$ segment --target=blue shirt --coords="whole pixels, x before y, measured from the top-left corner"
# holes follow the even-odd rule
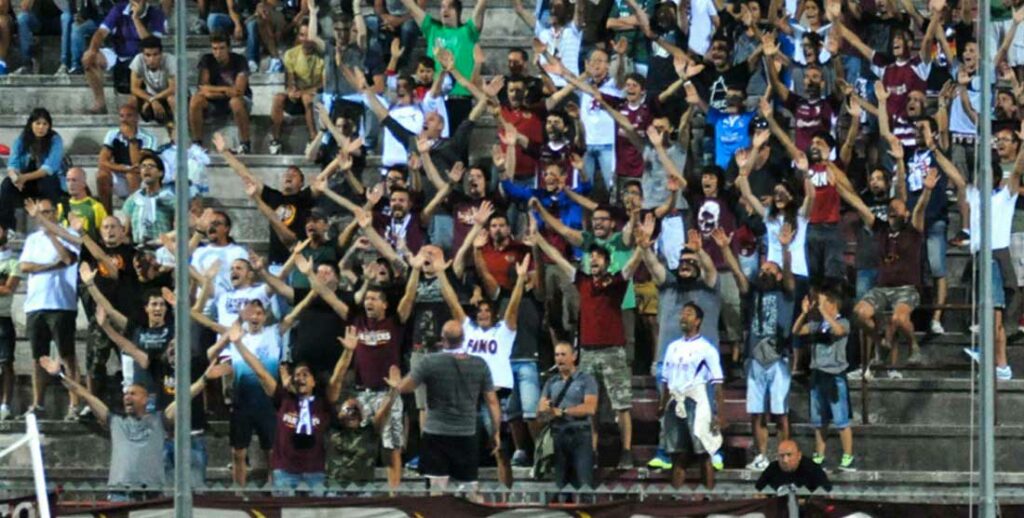
[[[64,151],[62,138],[58,133],[54,132],[49,150],[46,156],[34,162],[31,152],[24,147],[21,134],[16,138],[12,147],[8,167],[20,173],[30,173],[36,170],[44,170],[49,175],[59,175],[61,180],[61,186],[66,192],[66,182],[62,165]]]
[[[112,38],[113,47],[120,61],[124,61],[132,58],[140,52],[141,39],[132,20],[130,2],[120,2],[115,5],[104,19],[100,27],[107,30]],[[147,5],[146,10],[142,17],[142,22],[152,35],[158,37],[163,37],[167,29],[167,23],[165,15],[157,6]]]
[[[557,216],[562,223],[568,227],[579,230],[583,230],[584,218],[584,211],[582,207],[563,192],[559,191],[553,193],[543,189],[529,188],[517,185],[509,180],[503,180],[501,185],[508,197],[515,201],[526,202],[532,197],[536,197],[544,208]],[[580,194],[588,194],[593,185],[589,182],[582,182],[572,190]],[[531,216],[538,220],[538,229],[544,229],[543,219],[531,211]],[[581,250],[574,248],[574,257],[579,258],[581,254]]]
[[[707,122],[714,127],[715,143],[715,164],[727,170],[730,160],[736,151],[749,147],[751,143],[748,129],[756,112],[747,112],[736,114],[727,113],[710,107],[707,114]]]

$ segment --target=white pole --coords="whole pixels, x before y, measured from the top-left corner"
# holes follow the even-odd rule
[[[50,518],[50,512],[47,488],[46,485],[39,430],[37,424],[36,417],[32,412],[26,415],[26,431],[29,441],[29,446],[32,463],[34,483],[38,501],[39,515],[42,518]]]

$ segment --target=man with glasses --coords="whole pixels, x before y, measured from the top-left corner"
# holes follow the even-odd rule
[[[127,217],[128,231],[135,243],[144,243],[159,239],[160,235],[173,230],[175,200],[173,192],[163,188],[164,164],[156,154],[147,151],[138,164],[142,179],[142,187],[132,194],[125,202],[123,210]]]

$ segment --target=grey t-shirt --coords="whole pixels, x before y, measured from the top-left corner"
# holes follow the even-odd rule
[[[163,451],[166,434],[162,414],[157,411],[138,418],[113,414],[109,414],[108,425],[111,433],[112,449],[108,482],[109,486],[140,486],[155,487],[164,485],[164,472]]]
[[[145,64],[143,55],[141,52],[134,57],[129,66],[130,70],[142,79],[147,93],[151,95],[155,95],[167,89],[169,85],[169,79],[175,76],[173,64],[175,59],[173,55],[169,53],[163,53],[161,65],[155,70],[150,70]]]
[[[489,368],[484,360],[479,357],[445,352],[426,356],[409,374],[414,381],[425,386],[427,391],[427,417],[424,429],[426,433],[449,436],[472,436],[476,434],[477,411],[481,397],[486,393],[495,391]]]
[[[667,174],[660,161],[656,150],[651,146],[646,146],[643,151],[644,169],[641,179],[641,185],[644,196],[643,209],[653,209],[659,206],[669,198],[670,192],[667,188]],[[679,171],[684,171],[687,159],[687,153],[678,143],[672,143],[665,151]],[[685,196],[679,196],[677,201],[676,208],[683,209],[687,207]]]
[[[807,338],[812,347],[811,369],[833,374],[842,374],[847,370],[849,365],[847,361],[846,350],[850,327],[849,321],[845,318],[840,316],[837,320],[847,331],[846,335],[839,337],[835,336],[831,333],[829,324],[821,319],[808,322],[812,332]]]
[[[560,408],[564,410],[582,404],[586,395],[598,396],[598,384],[593,376],[577,369],[571,378],[572,382],[562,399],[555,406],[555,400],[561,392],[568,380],[564,380],[561,374],[553,375],[544,386],[541,397],[547,398],[552,406]],[[591,418],[575,418],[564,417],[557,422],[564,425],[573,422],[589,425]]]

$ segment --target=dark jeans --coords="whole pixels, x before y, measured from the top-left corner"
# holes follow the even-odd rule
[[[807,226],[806,247],[806,257],[810,279],[814,281],[824,278],[835,279],[845,279],[845,272],[843,254],[845,247],[838,224],[811,224]]]
[[[48,175],[40,179],[26,183],[22,190],[18,190],[10,179],[5,177],[0,185],[0,227],[13,230],[15,226],[15,209],[23,206],[26,198],[46,198],[55,204],[64,195],[59,177],[55,175]]]
[[[552,429],[554,441],[554,463],[555,481],[558,487],[563,487],[567,484],[571,484],[576,488],[583,486],[593,487],[594,483],[593,476],[594,452],[592,446],[591,427],[587,426],[570,426]]]
[[[472,108],[475,100],[471,97],[449,97],[446,101],[446,110],[449,118],[448,125],[449,130],[453,133],[458,128],[462,121],[467,120]]]

